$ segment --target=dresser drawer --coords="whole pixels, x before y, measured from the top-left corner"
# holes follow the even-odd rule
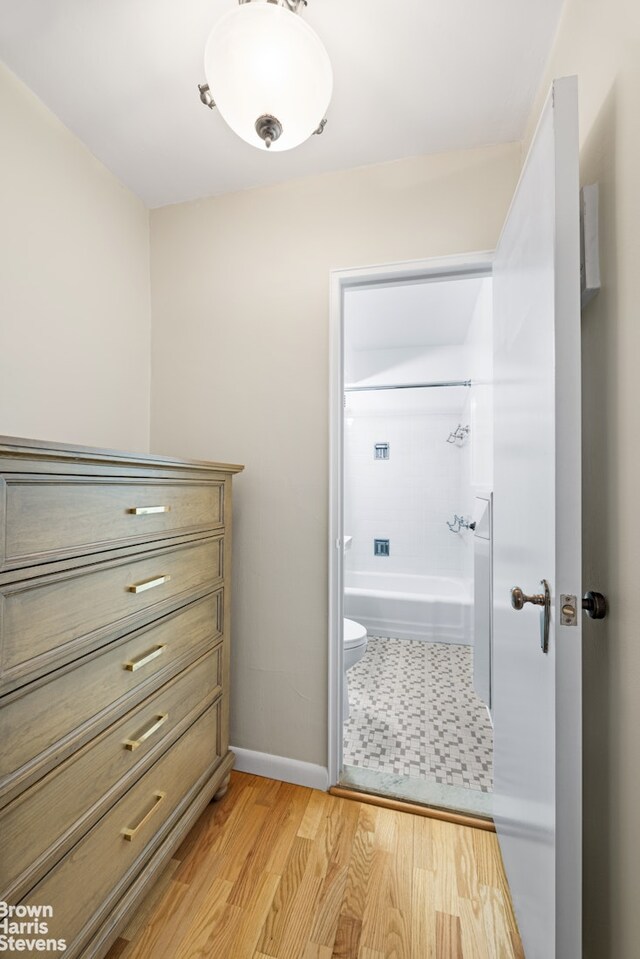
[[[86,651],[134,628],[145,620],[156,618],[197,593],[215,586],[222,577],[222,536],[120,559],[3,586],[0,592],[2,608],[1,631],[0,690],[31,679],[81,655]]]
[[[76,957],[103,917],[99,912],[106,904],[114,905],[173,824],[173,813],[179,815],[189,792],[221,759],[216,753],[219,704],[214,704],[182,736],[29,894],[23,903],[33,905],[44,904],[52,907],[53,917],[47,920],[49,928],[48,937],[67,940],[69,959]]]
[[[218,590],[114,644],[103,647],[98,654],[84,659],[71,669],[52,674],[47,682],[18,692],[11,697],[0,711],[0,795],[14,794],[74,749],[79,747],[118,715],[140,702],[194,658],[196,652],[214,644],[223,632],[223,590]]]
[[[24,793],[0,813],[0,834],[2,838],[2,854],[0,858],[0,899],[6,900],[29,889],[51,860],[59,857],[83,833],[83,822],[94,820],[110,804],[109,799],[124,791],[127,781],[137,778],[139,771],[149,765],[199,712],[212,703],[220,693],[222,678],[221,645],[203,656],[115,724]]]
[[[164,537],[217,528],[223,525],[224,482],[130,480],[122,481],[107,478],[6,476],[5,551],[3,569],[10,569],[113,548],[135,542],[145,542]]]

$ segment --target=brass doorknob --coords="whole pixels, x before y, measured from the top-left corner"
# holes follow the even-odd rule
[[[549,585],[547,581],[543,579],[541,582],[545,593],[530,596],[526,595],[520,587],[513,587],[511,590],[511,605],[516,610],[522,610],[526,603],[542,607],[540,619],[540,642],[543,653],[547,654],[549,646],[551,603],[551,597]]]
[[[513,587],[511,590],[511,604],[514,609],[521,610],[527,602],[538,606],[545,606],[546,602],[546,598],[544,594],[535,594],[531,596],[526,595],[520,587]]]

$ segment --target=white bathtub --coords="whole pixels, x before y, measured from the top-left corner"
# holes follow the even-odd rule
[[[471,644],[473,640],[473,605],[471,581],[451,578],[402,574],[348,571],[345,575],[344,615],[365,625],[369,635],[379,635],[433,642]]]

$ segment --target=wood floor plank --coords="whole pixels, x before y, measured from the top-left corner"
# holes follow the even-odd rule
[[[322,878],[317,876],[311,862],[300,886],[281,940],[277,954],[277,959],[299,959],[306,944],[309,940],[316,905],[322,885]]]
[[[435,888],[435,881],[434,874],[430,869],[414,868],[412,879],[411,943],[411,959],[436,959],[436,916],[434,892]],[[469,954],[475,959],[473,953]]]
[[[204,814],[210,824],[210,828],[200,835],[198,842],[185,857],[176,871],[174,878],[178,881],[189,884],[194,876],[199,874],[205,867],[205,863],[212,855],[217,858],[222,850],[230,844],[238,831],[242,831],[244,823],[248,820],[247,809],[255,799],[255,788],[247,786],[228,794],[229,802],[220,803],[220,810],[213,804],[208,807]]]
[[[459,916],[452,916],[440,912],[436,912],[436,959],[464,959],[462,948],[461,931],[461,925]]]
[[[299,837],[313,840],[316,836],[323,816],[329,801],[329,796],[314,789],[310,795],[303,819],[298,830]]]
[[[480,886],[472,830],[457,828],[455,834],[455,848],[454,857],[456,876],[456,883],[457,895],[462,898],[479,902],[480,894]]]
[[[511,931],[510,933],[514,957],[514,959],[525,959],[524,951],[519,933]]]
[[[257,789],[256,803],[262,805],[273,806],[279,801],[279,797],[282,789],[289,785],[280,781],[261,777],[254,777],[254,783]]]
[[[293,841],[297,834],[306,810],[308,791],[287,783],[287,790],[282,793],[282,801],[286,801],[286,809],[282,816],[281,827],[273,843],[271,851],[265,865],[267,871],[280,875],[284,872]]]
[[[211,868],[207,857],[201,857],[198,851],[193,851],[193,857],[199,861],[199,869],[194,875],[193,881],[189,884],[176,882],[170,886],[156,910],[160,915],[165,907],[172,918],[170,927],[159,932],[164,952],[160,952],[160,945],[154,945],[158,955],[173,955],[177,953],[182,942],[192,936],[192,927],[201,923],[201,914],[211,910],[214,904],[217,911],[219,901],[227,899],[233,887],[231,883],[221,882],[215,870]],[[142,952],[136,959],[146,959],[146,953]]]
[[[177,919],[180,915],[184,900],[189,892],[189,886],[172,880],[152,917],[132,941],[129,949],[123,954],[128,959],[147,959],[152,956],[173,955],[177,940],[181,940],[184,933],[181,922]],[[114,959],[109,952],[108,959]]]
[[[473,833],[474,857],[477,867],[479,885],[498,889],[502,892],[504,906],[512,937],[516,942],[520,942],[519,932],[513,908],[505,871],[497,836],[489,834]]]
[[[329,800],[325,808],[321,829],[318,833],[316,839],[322,837],[328,862],[341,855],[340,850],[342,842],[342,837],[346,824],[342,809],[334,804],[333,800],[329,798]]]
[[[185,860],[176,872],[176,877],[186,883],[193,884],[194,888],[186,899],[184,908],[194,911],[199,909],[200,903],[207,895],[207,886],[216,878],[230,882],[233,886],[242,870],[245,860],[250,854],[258,838],[262,824],[269,812],[269,807],[256,804],[257,792],[255,787],[249,785],[238,797],[232,813],[226,820],[224,830],[220,832],[214,822],[213,828],[216,836],[215,842],[203,842],[201,847],[195,850],[189,860]]]
[[[296,836],[292,842],[289,856],[277,890],[270,909],[265,919],[258,943],[258,950],[268,955],[277,957],[279,948],[286,931],[287,925],[291,917],[296,894],[304,876],[313,845],[312,840]]]
[[[308,942],[301,959],[332,959],[333,952],[332,948],[312,942]]]
[[[374,848],[373,859],[367,887],[362,922],[361,945],[375,951],[383,951],[386,930],[387,908],[389,901],[390,874],[393,861],[392,853],[380,848]]]
[[[508,922],[506,918],[502,893],[500,889],[485,887],[480,887],[480,894],[485,933],[489,948],[490,959],[514,959],[513,944]]]
[[[171,859],[140,906],[119,937],[130,942],[146,924],[156,909],[159,903],[165,894],[171,882],[180,863],[177,859]]]
[[[215,870],[220,877],[234,883],[239,877],[246,861],[252,854],[255,846],[259,841],[264,824],[270,811],[269,807],[253,803],[248,809],[248,819],[237,831],[233,841],[226,846],[222,845],[216,857]]]
[[[258,942],[263,925],[282,877],[264,872],[251,900],[242,911],[242,916],[235,937],[230,943],[229,956],[233,956],[233,959],[252,959]]]
[[[384,956],[388,959],[410,959],[411,953],[411,935],[410,916],[406,917],[400,910],[389,907],[386,911],[385,917],[384,940]]]
[[[396,838],[392,853],[389,881],[389,903],[387,907],[384,947],[385,955],[394,959],[410,959],[411,949],[411,922],[412,900],[414,832],[417,817],[397,814],[395,822]]]
[[[512,939],[520,942],[520,935],[514,911],[509,888],[500,853],[499,846],[496,850],[496,854],[499,858],[500,868],[498,874],[499,881],[498,888],[500,890],[506,918]]]
[[[173,855],[174,860],[182,862],[189,857],[194,849],[197,848],[202,841],[207,841],[208,837],[207,834],[212,831],[212,823],[217,811],[211,803],[199,817],[193,827],[189,832]],[[228,817],[232,810],[231,806],[224,806],[224,811]],[[236,792],[240,790],[236,787]]]
[[[434,876],[437,880],[435,884],[435,905],[436,911],[451,915],[459,915],[459,895],[457,884],[455,855],[457,831],[463,827],[433,819],[432,824],[434,863]]]
[[[375,825],[375,820],[369,815],[369,810],[377,810],[373,807],[361,807],[354,839],[343,905],[341,911],[342,915],[361,921],[364,913],[367,888],[374,855],[374,833],[368,826]]]
[[[348,866],[351,859],[354,840],[359,818],[359,804],[345,800],[338,800],[338,805],[334,807],[339,817],[340,827],[339,833],[332,851],[332,860],[341,865]]]
[[[188,959],[210,959],[214,956],[232,957],[231,945],[237,935],[243,916],[242,910],[227,903],[216,917],[214,922],[208,923],[209,937],[201,949],[188,955]],[[181,955],[180,959],[187,959]]]
[[[435,867],[433,844],[433,831],[432,826],[433,820],[422,817],[416,817],[414,824],[413,855],[414,868],[424,869],[433,871]]]
[[[479,883],[484,886],[493,887],[499,887],[501,875],[503,870],[497,837],[492,834],[479,831],[473,831],[472,839]]]
[[[254,776],[231,777],[231,779],[224,803],[220,802],[212,802],[205,809],[172,857],[182,862],[189,858],[193,850],[201,847],[202,843],[212,842],[236,808],[239,795],[252,784]]]
[[[373,833],[375,832],[378,819],[379,809],[381,807],[371,806],[366,804],[358,803],[359,809],[359,826],[363,829]]]
[[[212,933],[221,928],[223,924],[228,925],[230,913],[234,908],[229,906],[227,901],[232,889],[232,882],[216,878],[211,884],[207,898],[200,906],[197,912],[183,923],[182,930],[183,934],[179,943],[171,954],[174,959],[193,959],[206,955],[206,946]]]
[[[461,937],[463,954],[466,959],[490,959],[489,947],[487,941],[481,903],[462,899],[459,903],[459,914],[461,926]]]
[[[299,826],[303,813],[303,803],[298,804],[297,816],[294,801],[296,787],[284,782],[273,804],[267,808],[267,816],[251,849],[242,863],[241,868],[234,882],[234,888],[229,902],[244,909],[250,901],[262,879],[263,872],[281,875],[296,831]],[[256,805],[265,805],[257,798]]]
[[[292,906],[291,915],[278,951],[278,959],[299,959],[304,944],[310,939],[314,918],[319,911],[322,890],[329,870],[331,849],[328,837],[332,831],[331,817],[326,815],[321,820],[302,881],[296,893]]]
[[[362,923],[359,919],[355,919],[349,916],[341,915],[338,924],[336,938],[332,955],[332,959],[356,959],[359,955]]]
[[[378,811],[374,833],[374,843],[377,848],[391,853],[395,850],[397,843],[398,822],[401,821],[401,815],[394,811],[382,808]]]
[[[348,867],[332,860],[324,880],[310,934],[310,944],[327,947],[331,950],[335,942],[348,875]]]
[[[524,959],[495,834],[332,796],[314,790],[234,772],[229,792],[219,803],[208,807],[177,853],[170,870],[146,900],[125,931],[114,944],[106,959],[383,959]]]

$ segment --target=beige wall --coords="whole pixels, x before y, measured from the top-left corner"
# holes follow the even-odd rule
[[[494,248],[516,180],[521,158],[519,146],[509,145],[440,156],[424,157],[290,182],[279,186],[164,208],[151,213],[153,341],[152,354],[152,450],[246,463],[246,472],[237,479],[233,677],[232,740],[237,746],[327,765],[328,366],[329,270]]]
[[[22,83],[0,64],[0,434],[145,450],[149,442],[149,397],[150,309],[148,213],[141,202],[119,183]]]
[[[640,321],[638,313],[638,279],[640,259],[640,6],[635,0],[568,0],[540,95],[541,100],[553,76],[579,75],[581,142],[581,181],[600,183],[602,292],[583,313],[584,523],[584,586],[603,590],[610,599],[610,618],[603,623],[586,623],[584,683],[585,853],[585,959],[636,959],[640,954],[640,647],[637,606],[640,545],[638,410],[638,359],[640,355]]]

